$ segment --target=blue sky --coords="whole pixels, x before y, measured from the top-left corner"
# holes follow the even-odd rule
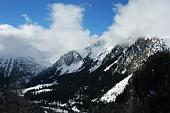
[[[112,9],[113,9],[113,4],[121,3],[123,4],[127,4],[128,0],[1,0],[0,3],[0,24],[9,24],[15,26],[16,26],[20,25],[24,23],[24,19],[20,16],[23,14],[26,14],[31,17],[31,19],[35,22],[36,22],[45,27],[47,27],[50,25],[50,21],[48,20],[49,14],[50,12],[48,8],[48,4],[58,3],[71,4],[78,5],[84,7],[85,9],[83,21],[83,28],[88,29],[90,30],[92,34],[96,34],[101,35],[105,30],[106,32],[107,27],[111,25],[113,21],[113,17],[115,14]]]
[[[114,46],[120,43],[128,42],[127,39],[133,39],[133,42],[136,38],[145,36],[148,37],[160,37],[166,39],[170,39],[170,21],[169,23],[170,17],[170,0],[104,0],[0,0],[0,55],[18,56],[18,55],[22,56],[26,55],[36,57],[40,56],[44,59],[48,60],[50,59],[54,59],[52,62],[54,61],[62,55],[71,50],[77,50],[82,49],[93,43],[98,40],[104,40],[107,44],[105,48],[115,47]],[[25,23],[25,18],[20,15],[25,14],[31,18],[33,22],[38,24]],[[119,4],[117,3],[125,4],[117,8],[120,12],[114,12],[113,9],[114,4]],[[170,40],[168,43],[170,46]]]

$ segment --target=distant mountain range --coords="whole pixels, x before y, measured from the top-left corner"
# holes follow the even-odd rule
[[[29,79],[31,79],[47,67],[39,63],[34,59],[30,57],[0,57],[0,87],[4,88],[21,87],[25,87],[23,86],[31,80]]]

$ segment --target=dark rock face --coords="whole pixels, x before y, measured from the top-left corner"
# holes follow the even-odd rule
[[[119,96],[116,101],[117,101],[117,103],[124,105],[124,110],[126,110],[126,113],[170,113],[170,107],[169,109],[170,103],[170,87],[169,89],[170,81],[170,53],[168,52],[160,52],[162,53],[158,53],[150,57],[144,64],[141,69],[137,70],[134,74],[129,83],[129,85],[122,95]]]

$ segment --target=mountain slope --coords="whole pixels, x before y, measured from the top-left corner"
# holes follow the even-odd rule
[[[149,58],[144,64],[141,68],[136,71],[129,82],[129,84],[126,88],[123,94],[122,94],[117,98],[116,102],[123,105],[124,106],[123,109],[124,109],[126,113],[169,113],[170,111],[169,107],[170,105],[170,87],[169,89],[170,81],[170,70],[169,72],[170,66],[170,52],[159,52],[149,57]]]
[[[82,112],[89,112],[92,110],[91,107],[94,103],[99,102],[103,95],[107,94],[110,89],[114,88],[114,86],[127,77],[130,78],[129,76],[142,66],[144,61],[148,60],[148,57],[154,54],[159,51],[163,51],[167,49],[167,47],[163,41],[157,38],[139,38],[136,42],[131,45],[124,44],[115,46],[103,59],[101,63],[98,68],[91,72],[89,67],[94,63],[89,56],[85,58],[88,58],[84,61],[87,61],[85,66],[82,70],[72,73],[67,73],[61,76],[55,76],[51,77],[56,70],[52,68],[46,69],[49,71],[44,71],[42,75],[38,76],[43,78],[33,79],[34,80],[30,82],[32,85],[36,85],[40,83],[57,83],[52,85],[38,89],[32,89],[26,92],[25,98],[35,101],[40,100],[44,100],[44,102],[38,103],[42,106],[47,106],[42,103],[46,102],[50,104],[51,101],[55,101],[57,103],[64,103],[63,109],[71,110],[75,107]],[[117,96],[121,94],[124,90],[125,86],[124,86],[120,93],[118,90],[112,90],[112,93],[115,98],[111,99],[111,103],[115,101]],[[60,104],[56,104],[52,107],[60,107]],[[35,93],[35,92],[43,90],[45,92]],[[104,99],[104,103],[109,98]],[[38,82],[33,81],[38,79]],[[55,96],[50,97],[54,94]],[[46,76],[44,79],[44,75]],[[48,91],[45,90],[48,89]]]
[[[97,69],[101,64],[104,58],[108,52],[108,50],[103,46],[105,46],[105,42],[101,40],[81,50],[75,51],[71,51],[67,53],[60,57],[60,58],[55,64],[44,71],[38,74],[38,76],[34,77],[32,80],[28,85],[28,86],[32,85],[31,86],[38,84],[53,82],[57,78],[60,76],[66,75],[71,73],[75,73],[84,72],[90,73]]]
[[[24,85],[24,84],[28,83],[30,79],[36,75],[44,69],[47,67],[45,66],[40,64],[36,62],[36,61],[29,57],[1,57],[0,60],[0,82],[1,86],[5,88],[9,88],[14,87],[14,84],[19,86],[19,87]]]
[[[157,38],[146,39],[140,38],[125,51],[120,57],[118,65],[116,68],[111,66],[109,68],[112,74],[112,72],[121,74],[126,73],[130,76],[138,69],[143,65],[143,61],[144,63],[148,58],[150,56],[154,54],[159,51],[165,51],[167,50],[167,46],[166,46],[164,41]],[[103,101],[110,102],[114,101],[116,97],[121,92],[117,92],[114,87],[106,93],[101,99]],[[113,67],[114,68],[117,70],[111,71]],[[112,95],[110,98],[109,95]],[[104,70],[106,71],[106,70],[108,67]],[[109,58],[108,62],[110,60]]]

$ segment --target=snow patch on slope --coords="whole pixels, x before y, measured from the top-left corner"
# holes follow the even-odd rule
[[[67,73],[72,73],[77,71],[81,66],[83,64],[82,61],[81,62],[70,64],[72,65],[68,66],[64,64],[62,65],[61,70],[61,74],[60,72],[61,75]]]
[[[24,95],[27,91],[30,91],[30,90],[38,90],[38,91],[36,91],[37,93],[45,92],[45,91],[51,91],[51,89],[42,89],[42,88],[48,87],[54,85],[55,84],[58,84],[54,82],[54,83],[49,83],[49,84],[40,84],[35,86],[23,89],[20,91],[21,93],[20,95]],[[40,89],[40,90],[39,89]]]
[[[106,67],[104,71],[106,71],[110,69],[110,66],[111,68],[114,64],[113,62],[112,64],[107,67]]]
[[[119,59],[117,60],[113,63],[109,65],[109,66],[104,69],[104,71],[106,71],[110,69],[113,65],[117,63]]]
[[[78,110],[76,106],[73,106],[72,109],[74,112],[79,113],[80,112],[79,108]]]
[[[36,94],[44,92],[49,92],[53,90],[51,89],[40,89],[42,90],[35,91],[35,95]]]
[[[124,90],[127,85],[129,80],[132,76],[132,74],[130,75],[118,83],[111,89],[105,94],[104,94],[103,98],[102,96],[100,100],[107,103],[113,102],[117,99],[115,98],[122,93],[123,93]]]

